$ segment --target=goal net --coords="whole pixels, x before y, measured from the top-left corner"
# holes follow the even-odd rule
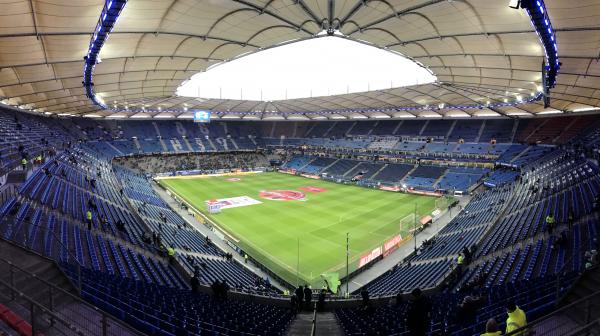
[[[413,231],[415,225],[416,215],[412,213],[402,218],[399,223],[400,232],[403,237]],[[417,222],[417,226],[421,225],[419,224],[421,223]]]
[[[436,209],[442,211],[447,209],[450,202],[449,198],[447,196],[443,196],[438,198],[437,198],[435,202]]]

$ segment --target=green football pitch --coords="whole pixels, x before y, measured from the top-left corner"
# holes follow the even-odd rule
[[[164,186],[210,218],[220,228],[239,241],[238,245],[250,255],[291,284],[308,282],[315,286],[321,286],[320,274],[328,272],[339,272],[341,277],[345,276],[346,266],[346,233],[349,233],[350,259],[350,272],[358,268],[358,261],[362,255],[381,245],[387,240],[400,233],[403,238],[409,236],[409,231],[414,225],[410,217],[416,209],[419,217],[430,213],[435,209],[436,198],[432,197],[384,191],[312,179],[280,173],[260,173],[232,176],[192,177],[165,179],[158,181]],[[262,203],[223,209],[217,214],[207,214],[205,201],[237,197],[245,196]],[[276,199],[264,199],[265,191],[277,191],[266,195]]]

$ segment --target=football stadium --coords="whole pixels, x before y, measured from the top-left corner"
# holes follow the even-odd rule
[[[0,335],[128,336],[257,335],[440,336],[511,335],[600,336],[600,0],[0,0]]]

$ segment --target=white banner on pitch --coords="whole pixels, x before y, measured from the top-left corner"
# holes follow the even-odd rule
[[[246,206],[258,204],[263,203],[259,201],[247,196],[240,196],[236,197],[220,199],[207,200],[206,203],[208,205],[219,204],[221,209],[225,209]]]

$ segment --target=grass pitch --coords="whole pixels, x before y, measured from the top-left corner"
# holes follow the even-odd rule
[[[431,197],[391,192],[311,179],[279,173],[260,173],[251,175],[176,178],[160,180],[161,184],[184,199],[196,209],[201,211],[239,241],[239,245],[250,255],[262,263],[291,284],[296,284],[298,275],[301,283],[307,282],[320,287],[319,274],[327,272],[340,272],[340,277],[345,276],[346,254],[346,232],[350,234],[350,273],[357,268],[359,258],[398,233],[405,238],[412,227],[412,223],[400,227],[400,221],[414,212],[416,202],[419,216],[431,213],[435,206],[435,198]],[[205,200],[229,198],[240,196],[248,196],[263,203],[225,209],[221,213],[209,215],[206,210]],[[269,190],[286,190],[301,191],[305,196],[305,200],[274,200],[260,198],[260,192]],[[325,189],[321,192],[308,192],[301,189],[309,186]],[[240,181],[229,181],[233,177]]]

